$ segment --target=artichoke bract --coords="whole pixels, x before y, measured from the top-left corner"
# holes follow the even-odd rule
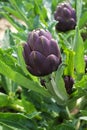
[[[57,7],[56,11],[54,13],[54,19],[59,22],[56,24],[56,30],[64,32],[70,30],[74,29],[76,25],[76,14],[75,9],[70,6],[70,4],[66,3],[60,3]]]
[[[70,76],[64,76],[64,81],[66,90],[68,94],[71,94],[72,92],[72,90],[74,82],[73,78]]]
[[[44,76],[49,74],[53,72],[54,71],[56,71],[58,67],[61,62],[61,56],[59,48],[56,41],[53,39],[49,31],[46,31],[42,29],[36,29],[38,30],[34,30],[31,32],[30,33],[28,37],[27,43],[24,44],[23,57],[24,55],[25,62],[27,66],[28,71],[32,74],[36,76]]]

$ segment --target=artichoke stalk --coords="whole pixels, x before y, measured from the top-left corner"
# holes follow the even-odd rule
[[[56,30],[59,31],[65,32],[69,30],[75,29],[76,23],[76,14],[75,9],[71,7],[69,3],[60,3],[57,7],[54,13],[54,19],[59,22],[56,24]]]
[[[40,77],[41,81],[41,84],[45,86],[51,95],[56,101],[57,103],[61,105],[65,105],[68,98],[67,91],[66,93],[65,87],[63,81],[62,75],[63,73],[63,69],[60,67],[59,67],[61,63],[61,55],[60,50],[57,43],[52,37],[50,33],[46,30],[40,29],[36,29],[38,30],[34,30],[31,32],[30,33],[28,37],[27,43],[24,44],[23,49],[23,54],[26,65],[26,66],[28,70],[32,75]],[[57,71],[58,72],[56,76],[55,75],[55,74],[51,72]],[[59,82],[63,83],[61,84],[61,86]],[[60,91],[63,90],[65,91]],[[60,68],[62,69],[59,69]]]

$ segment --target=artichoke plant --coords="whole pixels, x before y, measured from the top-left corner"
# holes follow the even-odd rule
[[[57,7],[56,11],[54,13],[54,19],[59,22],[56,24],[56,30],[64,32],[70,30],[74,29],[76,25],[76,14],[75,9],[70,6],[70,4],[66,3],[60,3]]]
[[[53,39],[49,31],[46,31],[42,29],[36,29],[38,30],[34,30],[31,32],[30,33],[28,37],[27,43],[24,44],[23,57],[24,55],[25,62],[27,66],[28,71],[32,74],[36,76],[44,76],[49,74],[53,72],[54,71],[56,71],[58,67],[61,62],[61,56],[59,48],[56,41]]]
[[[65,87],[68,94],[71,94],[72,93],[72,89],[74,82],[73,78],[70,76],[64,76]]]

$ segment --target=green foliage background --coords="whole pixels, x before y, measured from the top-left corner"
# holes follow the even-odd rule
[[[57,5],[61,2],[66,2],[63,0],[9,0],[5,1],[1,0],[0,3],[0,16],[5,18],[14,26],[18,33],[13,33],[8,29],[6,30],[4,36],[3,43],[0,49],[0,130],[86,130],[87,128],[87,75],[85,72],[85,68],[84,55],[87,55],[87,4],[86,0],[67,0],[72,6],[76,10],[77,20],[77,25],[75,29],[65,33],[57,32],[55,30],[55,26],[56,22],[54,19],[53,15]],[[63,66],[58,69],[53,76],[55,75],[55,79],[52,80],[52,84],[57,84],[56,88],[53,88],[53,90],[57,89],[58,93],[57,94],[60,98],[51,95],[48,90],[52,91],[49,87],[47,91],[47,89],[40,85],[40,79],[32,75],[26,70],[26,66],[22,54],[22,44],[26,42],[29,32],[36,28],[41,28],[49,30],[52,35],[58,42],[59,47],[63,50],[62,56],[63,62]],[[68,95],[65,90],[63,79],[62,77],[63,73],[66,75],[71,75],[75,81],[72,95]],[[75,67],[76,71],[73,71]]]

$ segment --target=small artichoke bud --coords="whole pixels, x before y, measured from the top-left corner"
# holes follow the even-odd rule
[[[52,37],[50,33],[51,32],[46,31],[42,29],[36,29],[38,30],[33,30],[29,35],[28,40],[26,44],[24,44],[23,57],[24,55],[25,62],[27,66],[28,71],[32,74],[36,76],[44,76],[49,74],[53,72],[54,71],[56,71],[58,67],[61,62],[61,56],[59,48],[57,45],[57,43]]]
[[[54,13],[54,19],[59,22],[56,24],[56,30],[64,32],[66,32],[66,31],[74,29],[76,25],[76,13],[74,9],[74,8],[71,7],[70,4],[66,3],[62,3],[58,5],[56,11]]]
[[[87,56],[85,54],[84,58],[85,62],[85,73],[87,73]]]
[[[40,80],[41,85],[45,87],[46,89],[46,83],[45,85],[46,81],[43,79]]]
[[[72,93],[72,89],[74,82],[73,78],[70,76],[64,76],[65,87],[68,94],[71,94]]]

